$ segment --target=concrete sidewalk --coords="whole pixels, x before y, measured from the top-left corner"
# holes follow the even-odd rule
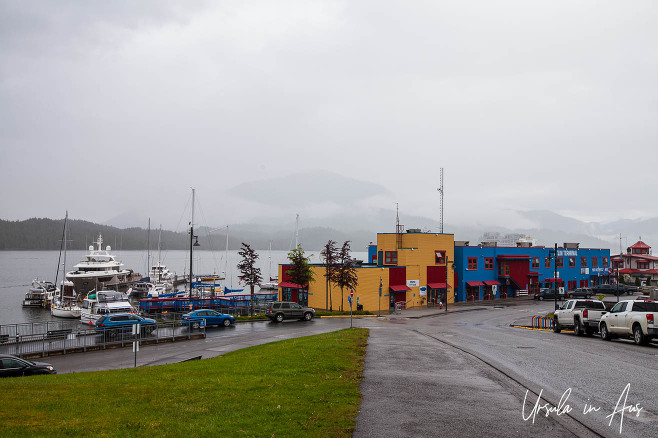
[[[554,437],[573,437],[572,433],[550,418],[539,418],[535,425],[524,422],[520,414],[522,409],[520,400],[509,392],[494,376],[477,361],[445,344],[412,330],[384,326],[371,329],[365,361],[364,377],[360,387],[363,397],[353,437],[468,437],[472,436],[503,437],[535,437],[540,435]]]

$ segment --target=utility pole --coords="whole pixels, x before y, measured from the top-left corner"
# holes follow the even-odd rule
[[[554,309],[557,310],[558,309],[557,296],[557,280],[558,276],[557,269],[557,243],[555,243],[554,252],[555,256],[554,271],[554,298],[555,302],[554,305]]]
[[[444,230],[444,196],[443,173],[443,168],[440,168],[440,187],[438,188],[437,189],[440,194],[440,233],[443,234]]]

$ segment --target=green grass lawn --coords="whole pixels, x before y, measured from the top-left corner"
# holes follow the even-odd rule
[[[0,379],[0,436],[4,438],[40,436],[120,437],[124,436],[169,437],[259,436],[268,437],[309,436],[352,436],[361,398],[359,388],[368,334],[368,329],[345,329],[337,332],[277,342],[236,351],[216,358],[170,365],[108,371]]]

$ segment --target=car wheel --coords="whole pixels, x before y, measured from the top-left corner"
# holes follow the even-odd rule
[[[311,312],[307,312],[305,313],[304,314],[304,320],[309,321],[312,319],[312,315]]]
[[[590,295],[589,294],[584,297],[587,299],[588,299],[592,296]]]
[[[543,301],[544,298],[541,296],[539,297],[538,298],[539,301]]]
[[[579,319],[575,319],[574,322],[574,335],[577,336],[582,336],[583,334],[583,330],[581,326],[580,321]]]
[[[600,327],[600,335],[602,340],[609,341],[611,340],[611,337],[609,332],[605,323],[602,323]]]
[[[553,331],[556,333],[560,333],[561,331],[561,327],[558,321],[557,317],[554,317],[553,322]]]
[[[276,320],[276,322],[283,322],[284,318],[284,315],[282,313],[278,313],[275,318]]]
[[[639,324],[635,324],[633,328],[633,337],[635,344],[640,345],[644,345],[646,342],[644,334],[643,335],[641,327]]]
[[[228,327],[232,324],[231,323],[230,319],[226,318],[223,321],[223,322],[224,327]]]

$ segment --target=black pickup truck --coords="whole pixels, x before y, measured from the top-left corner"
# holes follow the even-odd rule
[[[621,295],[625,293],[629,295],[632,295],[639,290],[637,286],[631,286],[623,284],[612,284],[614,285],[606,284],[594,286],[591,288],[595,294],[601,294]]]

